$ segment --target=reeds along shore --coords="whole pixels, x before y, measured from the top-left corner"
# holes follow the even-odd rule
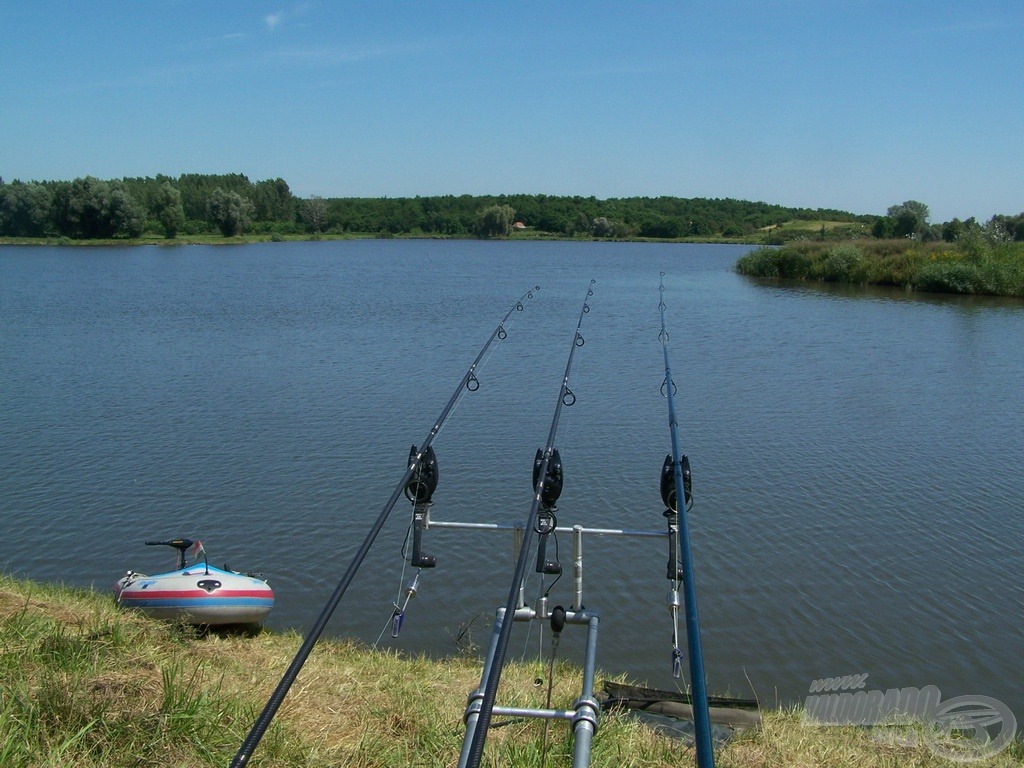
[[[956,244],[936,243],[918,243],[906,240],[883,241],[859,240],[835,244],[808,241],[788,244],[781,247],[762,247],[750,252],[737,262],[737,271],[750,277],[785,278],[868,285],[886,285],[927,292],[1018,297],[1024,297],[1024,243],[991,243],[979,236]]]
[[[0,764],[6,767],[221,766],[228,764],[302,641],[295,633],[199,633],[194,628],[160,623],[116,609],[109,594],[0,577]],[[462,656],[440,661],[365,648],[347,641],[323,641],[317,646],[252,760],[252,766],[290,768],[309,765],[396,768],[455,765],[461,746],[466,695],[479,683],[480,659]],[[738,735],[717,750],[718,766],[947,766],[952,764],[910,737],[880,742],[868,729],[804,726],[797,711],[763,711],[763,728]],[[592,766],[674,766],[695,764],[691,746],[661,735],[623,714],[604,714],[593,747]],[[530,720],[492,730],[484,761],[489,765],[569,765],[572,748],[567,726],[551,725],[545,760],[541,722]],[[503,677],[501,699],[510,705],[543,706],[547,665],[538,661],[511,664]],[[557,664],[552,704],[567,707],[579,693],[581,671],[565,664]],[[1019,766],[1024,758],[1024,746],[1018,742],[984,765]]]

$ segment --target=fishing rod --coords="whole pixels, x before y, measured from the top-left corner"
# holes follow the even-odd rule
[[[659,309],[661,320],[659,339],[663,347],[665,374],[662,392],[667,399],[672,453],[666,456],[661,475],[661,494],[666,507],[664,514],[668,522],[669,542],[668,577],[673,586],[668,601],[673,620],[673,675],[678,678],[681,671],[682,654],[679,648],[678,637],[679,588],[682,582],[685,605],[685,618],[694,718],[696,755],[698,768],[713,768],[714,762],[707,694],[703,663],[696,592],[694,582],[686,514],[692,506],[692,479],[688,458],[680,455],[678,425],[674,396],[676,391],[670,368],[668,346],[669,336],[666,325],[664,294],[664,272],[661,272]]]
[[[524,309],[524,303],[541,287],[537,285],[520,296],[498,324],[463,377],[420,447],[412,446],[407,469],[382,509],[352,561],[255,723],[230,764],[230,768],[241,768],[247,764],[343,596],[392,510],[403,493],[413,502],[428,501],[439,479],[432,443],[446,422],[464,391],[474,392],[481,386],[476,371],[488,350],[496,340],[503,340],[508,336],[504,325],[514,313]]]
[[[489,659],[490,666],[484,683],[478,711],[467,716],[467,734],[459,764],[460,768],[479,768],[507,650],[520,589],[526,574],[531,538],[537,525],[540,509],[550,511],[560,492],[562,483],[561,467],[554,445],[562,407],[571,407],[577,398],[568,385],[575,350],[585,344],[581,331],[584,316],[590,311],[588,300],[593,294],[595,280],[591,280],[577,323],[545,448],[538,453],[534,468],[535,495],[522,536],[517,563],[506,603],[503,620],[498,622],[492,640],[493,653]]]

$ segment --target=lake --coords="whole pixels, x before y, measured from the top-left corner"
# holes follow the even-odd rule
[[[1024,630],[1022,567],[1024,467],[1024,303],[1013,301],[752,281],[731,269],[746,247],[664,244],[378,240],[215,246],[95,248],[0,247],[0,569],[18,576],[108,590],[127,568],[152,573],[174,566],[172,550],[143,546],[145,540],[181,536],[202,539],[212,562],[265,573],[278,597],[269,627],[301,629],[312,625],[404,470],[410,445],[421,443],[476,355],[516,297],[540,285],[478,371],[481,388],[464,396],[434,444],[441,472],[432,519],[485,523],[522,522],[531,508],[533,455],[545,442],[588,281],[596,280],[569,381],[577,404],[563,409],[557,443],[566,470],[558,524],[664,531],[658,477],[670,445],[657,305],[662,270],[682,445],[693,467],[695,504],[689,518],[709,689],[784,704],[804,699],[813,679],[868,673],[867,690],[936,685],[945,699],[968,693],[995,697],[1024,719],[1024,696],[1017,674]],[[486,644],[494,609],[505,602],[513,569],[511,535],[430,529],[424,546],[438,567],[424,571],[397,642],[386,631],[404,580],[402,550],[411,511],[405,502],[396,508],[326,632],[439,656]],[[672,688],[665,540],[592,537],[584,541],[585,603],[603,616],[597,657],[604,671]],[[558,536],[564,575],[551,589],[551,603],[571,603],[571,540]],[[541,635],[517,626],[509,654],[536,654]],[[583,636],[569,628],[561,638],[560,657],[582,658]],[[540,589],[533,575],[526,590],[531,603]]]

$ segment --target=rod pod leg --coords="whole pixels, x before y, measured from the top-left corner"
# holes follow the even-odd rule
[[[600,712],[600,704],[594,699],[593,690],[595,675],[597,642],[599,619],[596,614],[591,614],[588,621],[587,642],[584,666],[584,674],[581,697],[575,703],[575,715],[572,721],[574,738],[573,755],[573,768],[587,768],[590,763],[591,746],[593,737],[597,730]]]
[[[470,694],[464,716],[466,730],[458,764],[458,768],[467,768],[470,751],[480,714],[486,683],[491,672],[496,653],[502,625],[505,619],[506,607],[500,607],[496,610],[495,621],[479,687]]]

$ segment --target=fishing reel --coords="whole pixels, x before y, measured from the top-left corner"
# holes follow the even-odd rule
[[[544,452],[538,448],[535,458],[533,474],[533,483],[535,488],[541,482],[541,505],[537,515],[535,530],[539,535],[539,540],[536,565],[536,572],[551,575],[560,575],[563,569],[556,559],[552,560],[547,558],[547,539],[557,526],[557,520],[554,513],[557,509],[556,504],[563,487],[563,469],[559,451],[554,449],[548,460],[544,479],[541,481],[541,471],[544,464]]]
[[[561,493],[563,486],[563,469],[559,451],[554,449],[547,463],[547,469],[541,490],[541,502],[544,507],[550,509],[556,509],[556,503]],[[533,473],[533,483],[535,490],[541,479],[540,475],[544,457],[543,449],[538,449],[535,458]]]
[[[417,463],[413,475],[404,488],[405,497],[416,504],[431,504],[432,493],[436,490],[439,478],[439,472],[437,460],[433,447],[429,446]],[[418,453],[416,445],[412,445],[409,455],[410,464],[414,461]]]
[[[679,512],[676,486],[675,481],[675,468],[671,453],[667,455],[662,468],[660,487],[661,496],[667,510],[675,513]],[[692,504],[692,479],[689,461],[687,456],[683,455],[680,462],[682,472],[685,509],[689,509]]]
[[[404,488],[404,494],[414,504],[413,521],[413,548],[411,562],[414,567],[431,568],[436,565],[436,558],[422,553],[422,545],[423,533],[427,524],[428,509],[432,502],[432,496],[437,487],[439,476],[439,471],[436,455],[432,446],[428,447],[416,464],[411,478]],[[413,445],[410,450],[410,464],[416,460],[417,446]]]

